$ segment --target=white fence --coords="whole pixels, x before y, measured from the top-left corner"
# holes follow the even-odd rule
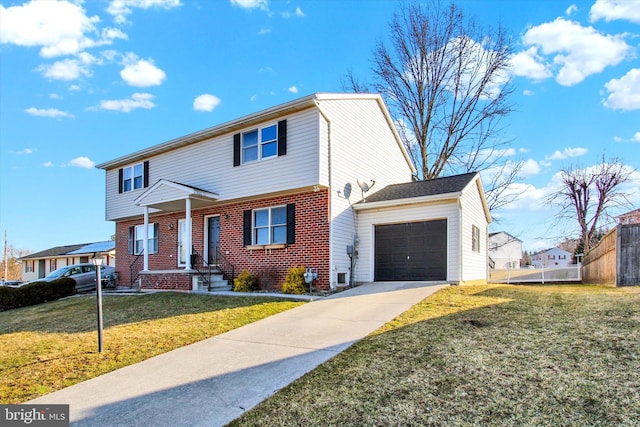
[[[581,264],[569,267],[557,268],[534,268],[489,270],[489,282],[494,283],[537,283],[560,282],[581,282]]]

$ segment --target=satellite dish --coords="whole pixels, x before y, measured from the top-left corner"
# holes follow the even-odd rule
[[[361,190],[362,196],[363,201],[365,201],[365,193],[369,191],[375,184],[375,180],[370,180],[370,183],[362,182],[358,179],[357,178],[357,183]]]

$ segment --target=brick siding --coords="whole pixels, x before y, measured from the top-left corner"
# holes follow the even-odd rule
[[[313,267],[318,269],[318,280],[313,284],[316,288],[328,290],[330,282],[329,249],[328,190],[323,190],[250,201],[224,204],[192,211],[193,245],[196,251],[204,256],[206,217],[220,215],[220,251],[235,267],[236,275],[245,270],[259,277],[262,289],[280,289],[289,268],[295,266]],[[291,204],[295,204],[295,243],[287,245],[283,248],[251,250],[243,246],[243,212],[246,210]],[[188,274],[172,274],[166,271],[178,269],[178,220],[185,217],[184,211],[175,213],[150,215],[149,223],[158,223],[158,252],[149,256],[149,270],[163,270],[158,274],[145,274],[141,276],[144,288],[173,289],[187,290],[191,288],[191,282]],[[117,269],[121,286],[129,286],[130,268],[136,257],[128,253],[128,231],[130,226],[143,224],[143,220],[141,216],[136,219],[118,222],[116,226],[116,241]],[[132,266],[135,272],[142,269],[142,256]]]

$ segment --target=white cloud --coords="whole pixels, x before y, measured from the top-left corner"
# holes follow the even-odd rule
[[[296,94],[298,93],[298,89],[295,85],[293,86],[292,86],[287,89],[290,93]]]
[[[305,15],[301,9],[300,7],[296,7],[295,11],[293,12],[285,12],[281,13],[281,16],[286,19],[293,17],[304,17]]]
[[[79,91],[81,90],[80,86],[76,85],[73,85],[69,86],[68,90],[71,91]]]
[[[603,18],[607,23],[613,20],[628,20],[635,23],[640,23],[640,0],[596,0],[589,13],[591,21],[594,22]]]
[[[578,11],[578,7],[574,4],[573,4],[567,8],[565,12],[566,15],[568,16],[573,14]]]
[[[268,0],[230,0],[230,3],[234,6],[240,7],[246,9],[254,9],[258,8],[264,10],[268,10]]]
[[[156,107],[152,100],[153,100],[154,96],[148,93],[134,93],[131,98],[118,100],[104,100],[100,102],[100,108],[106,110],[125,112],[129,112],[135,109],[141,108],[144,109],[150,109]]]
[[[43,76],[49,79],[66,81],[75,80],[82,76],[91,76],[91,71],[88,64],[76,59],[63,59],[65,60],[57,61],[52,64],[40,65],[36,70],[41,72]]]
[[[33,150],[29,148],[26,148],[22,150],[16,152],[17,155],[29,155],[33,153]]]
[[[195,98],[193,105],[194,110],[198,111],[211,112],[220,104],[221,100],[214,95],[208,94],[204,94]]]
[[[534,92],[532,90],[526,89],[524,90],[523,91],[523,95],[526,96],[533,96],[534,94]]]
[[[134,53],[129,53],[124,57],[123,64],[126,67],[119,73],[124,81],[131,86],[140,87],[159,86],[166,77],[167,76],[164,71],[154,65],[152,60],[147,60],[139,59]]]
[[[114,16],[114,21],[119,24],[127,22],[126,16],[133,13],[133,8],[147,9],[154,8],[161,8],[167,10],[180,6],[181,4],[180,0],[112,0],[109,4],[107,11],[110,14]]]
[[[575,148],[569,147],[561,151],[557,150],[550,156],[546,159],[553,160],[560,160],[565,159],[571,157],[577,157],[582,156],[586,154],[588,150],[582,147],[577,147]]]
[[[34,107],[29,108],[24,111],[30,115],[39,117],[60,118],[62,117],[67,118],[73,118],[75,115],[56,109],[38,109]]]
[[[565,86],[571,86],[583,81],[586,77],[600,72],[608,66],[617,65],[632,51],[631,47],[625,42],[622,35],[606,35],[599,32],[592,27],[584,27],[573,21],[558,18],[554,21],[542,24],[528,29],[522,39],[525,45],[539,47],[538,54],[550,56],[552,62],[559,70],[556,77],[558,83]]]
[[[85,168],[90,169],[94,167],[95,166],[95,162],[94,162],[87,157],[86,156],[83,156],[72,159],[69,163],[70,166]]]
[[[98,16],[88,17],[81,6],[70,2],[48,1],[32,1],[19,6],[13,6],[6,8],[0,5],[0,42],[28,47],[41,47],[40,54],[45,57],[51,57],[77,53],[86,46],[95,44],[85,35],[96,31],[95,24],[100,21]]]
[[[541,170],[539,163],[533,159],[529,159],[525,160],[518,174],[519,176],[526,177],[530,177],[539,174]]]
[[[619,79],[613,79],[606,83],[605,87],[608,93],[606,100],[603,100],[603,105],[610,109],[627,111],[640,109],[640,68],[636,68],[630,70],[626,75]]]
[[[269,27],[264,27],[266,28],[262,28],[258,31],[258,35],[264,35],[268,34],[272,32],[272,29]]]
[[[53,166],[53,163],[50,161],[46,161],[48,162],[43,163],[43,167],[44,167],[48,168]]]
[[[511,71],[513,75],[526,77],[535,80],[541,80],[549,78],[554,75],[547,65],[544,64],[544,58],[538,54],[538,47],[533,46],[510,57]]]
[[[50,93],[49,96],[50,99],[55,99],[57,100],[62,99],[62,96],[56,93]]]
[[[623,140],[622,138],[618,136],[614,136],[614,142],[622,142]]]
[[[640,143],[640,132],[636,132],[632,138],[633,143],[634,142],[636,142]]]

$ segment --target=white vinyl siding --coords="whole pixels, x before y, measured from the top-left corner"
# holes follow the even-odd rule
[[[387,122],[379,103],[372,99],[319,100],[320,107],[329,119],[330,124],[322,118],[320,131],[323,136],[322,141],[327,143],[326,156],[322,154],[321,159],[330,157],[330,171],[325,172],[328,180],[330,174],[332,190],[330,194],[331,199],[330,258],[332,277],[332,284],[337,284],[337,272],[349,272],[350,260],[345,247],[354,244],[356,218],[351,206],[361,200],[361,192],[356,180],[369,182],[373,178],[376,182],[369,195],[390,184],[411,182],[411,169],[398,146],[394,135]],[[345,197],[350,188],[350,196]]]
[[[376,225],[433,220],[434,219],[447,219],[447,282],[455,282],[459,281],[459,218],[456,200],[450,202],[432,203],[423,203],[398,207],[382,208],[362,211],[358,212],[358,236],[360,241],[358,246],[359,260],[355,270],[356,274],[354,279],[358,282],[368,282],[374,280],[374,229]]]
[[[220,202],[247,197],[270,194],[317,185],[319,177],[319,115],[317,109],[309,109],[281,118],[287,120],[287,154],[233,167],[233,134],[256,129],[256,126],[235,130],[223,135],[176,149],[150,158],[149,181],[150,186],[162,179],[192,186],[207,191],[218,194]],[[118,194],[118,168],[107,170],[106,220],[116,220],[128,217],[142,215],[144,209],[134,205],[134,201],[142,193],[132,192]],[[274,121],[266,121],[265,126]]]
[[[488,266],[487,249],[487,242],[488,226],[487,221],[478,189],[476,180],[474,178],[463,191],[461,198],[462,214],[462,251],[463,263],[462,281],[481,280],[486,279]],[[473,230],[473,226],[479,227],[479,251],[474,251],[472,243]]]

